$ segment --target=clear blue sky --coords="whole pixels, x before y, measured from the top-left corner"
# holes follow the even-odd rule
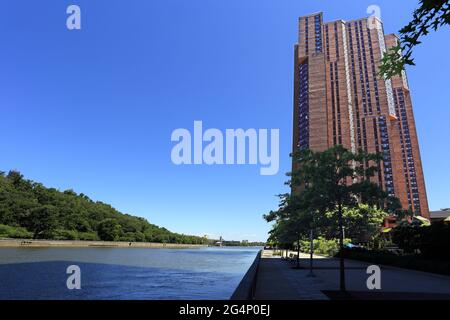
[[[0,124],[0,170],[18,169],[28,178],[62,190],[70,188],[111,204],[121,211],[145,217],[151,222],[181,233],[218,236],[228,239],[265,240],[269,226],[260,216],[277,206],[276,194],[286,191],[284,173],[290,169],[293,46],[297,38],[297,17],[317,11],[324,11],[326,20],[342,19],[347,20],[366,16],[366,7],[375,3],[381,7],[386,33],[394,33],[409,21],[417,1],[403,1],[207,0],[97,1],[3,0],[0,13]],[[450,117],[448,79],[450,64],[448,57],[450,29],[446,28],[427,37],[415,53],[417,66],[408,70],[422,155],[430,208],[450,207],[449,190],[450,172],[448,168],[450,132],[448,124]],[[193,120],[202,120],[206,128],[280,128],[280,174],[273,176],[261,176],[257,166],[174,166],[170,159],[172,129],[193,127]],[[66,7],[70,4],[80,5],[82,12],[82,31],[66,30]]]

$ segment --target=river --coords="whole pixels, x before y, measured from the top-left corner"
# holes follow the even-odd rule
[[[259,248],[227,247],[204,247],[191,249],[112,248],[0,248],[0,299],[164,299],[226,299],[230,297],[255,258]],[[80,276],[81,289],[68,290],[66,282],[69,276],[66,272],[69,265],[77,265],[80,269]]]

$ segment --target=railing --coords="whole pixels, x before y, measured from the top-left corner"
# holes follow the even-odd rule
[[[261,257],[262,250],[260,250],[257,255],[254,261],[246,273],[238,286],[229,300],[254,300],[257,278],[258,270]]]

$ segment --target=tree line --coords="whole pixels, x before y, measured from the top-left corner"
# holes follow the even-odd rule
[[[174,233],[162,227],[149,223],[146,219],[122,213],[117,210],[110,205],[99,201],[93,201],[87,195],[70,190],[60,191],[54,188],[47,188],[43,184],[26,179],[20,172],[13,170],[6,173],[0,171],[0,237],[69,240],[92,240],[171,243],[196,244],[208,244],[212,241],[202,237]]]

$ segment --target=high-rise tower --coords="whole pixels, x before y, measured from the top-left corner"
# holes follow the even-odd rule
[[[362,149],[371,153],[383,153],[383,158],[380,170],[373,179],[382,186],[389,195],[398,197],[404,209],[412,208],[415,212],[428,218],[429,212],[420,154],[408,83],[406,72],[387,81],[379,76],[380,61],[386,51],[397,44],[398,38],[394,35],[384,35],[382,21],[375,17],[365,18],[347,22],[342,20],[324,23],[322,12],[299,18],[299,39],[295,49],[294,104],[293,151],[308,148],[315,151],[322,151],[335,145],[340,144],[352,151]]]

